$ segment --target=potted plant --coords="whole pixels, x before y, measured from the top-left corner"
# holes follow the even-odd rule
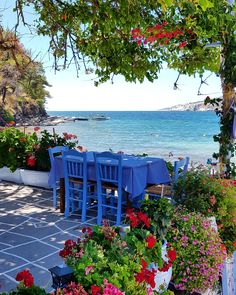
[[[167,289],[172,275],[172,265],[175,260],[176,256],[175,250],[164,238],[164,226],[160,230],[161,225],[157,223],[157,215],[152,213],[155,211],[150,211],[150,215],[148,209],[151,204],[155,205],[156,201],[145,201],[140,208],[149,214],[147,215],[141,211],[135,212],[134,208],[127,211],[127,219],[130,223],[131,227],[130,233],[129,231],[125,237],[131,249],[135,249],[136,253],[141,256],[145,258],[150,270],[155,274],[154,279],[155,285],[151,286],[154,291],[160,292]],[[143,244],[142,241],[144,239],[147,245]],[[167,217],[166,220],[170,219],[167,213]],[[162,217],[164,220],[164,211]],[[153,218],[156,216],[156,220]]]
[[[0,133],[0,179],[3,180],[10,181],[18,183],[22,183],[21,175],[18,169],[24,165],[26,158],[26,150],[30,148],[34,141],[30,135],[22,133],[18,129],[9,127],[10,128],[1,128]]]
[[[148,229],[149,225],[149,220],[145,214],[138,212],[137,218],[139,227],[132,227],[130,231],[122,238],[119,234],[119,228],[111,227],[106,223],[102,227],[97,226],[83,229],[84,237],[75,241],[69,240],[65,242],[64,249],[60,251],[60,256],[64,258],[67,265],[73,269],[76,280],[88,291],[91,286],[100,286],[104,284],[104,280],[106,280],[125,294],[130,295],[142,295],[151,294],[155,288],[155,276],[156,270],[150,266],[152,261],[158,262],[161,268],[163,265],[161,254],[161,246],[159,242],[151,233]],[[101,294],[99,293],[91,293],[94,294]]]
[[[217,284],[223,268],[223,264],[226,257],[226,249],[219,237],[218,233],[211,226],[210,222],[203,216],[199,213],[192,212],[190,213],[185,209],[179,207],[175,209],[172,221],[172,225],[167,234],[167,239],[170,239],[178,254],[176,259],[176,263],[173,266],[173,276],[172,278],[175,288],[186,294],[197,292],[198,293],[203,293],[208,290],[213,290]]]
[[[40,131],[40,127],[35,127],[35,132],[31,136],[33,139],[33,143],[26,151],[26,158],[24,168],[20,169],[21,176],[22,180],[25,185],[30,185],[43,187],[48,188],[48,181],[50,166],[50,161],[48,152],[48,148],[56,146],[60,146],[65,145],[69,146],[70,148],[74,148],[78,142],[77,140],[77,136],[72,134],[64,133],[62,137],[57,134],[51,134],[46,130]]]
[[[190,211],[194,211],[199,212],[210,219],[215,218],[220,236],[227,249],[227,253],[230,257],[235,249],[234,241],[235,243],[236,229],[236,181],[229,179],[219,179],[210,177],[208,174],[201,170],[197,170],[188,172],[185,179],[181,179],[175,184],[174,197],[175,202],[186,207]]]
[[[156,238],[150,230],[151,223],[147,215],[140,211],[136,213],[133,209],[127,212],[127,220],[130,222],[131,228],[122,239],[118,233],[120,228],[112,228],[106,224],[101,227],[94,227],[93,230],[89,229],[84,230],[87,234],[88,240],[83,240],[78,243],[71,241],[67,241],[64,248],[59,254],[65,258],[68,265],[73,268],[77,279],[85,288],[90,281],[98,285],[102,283],[102,279],[107,279],[116,286],[128,294],[133,294],[135,289],[135,294],[145,294],[146,288],[145,286],[149,286],[150,290],[157,292],[164,291],[164,284],[168,286],[168,282],[164,280],[159,283],[157,273],[162,274],[170,269],[175,258],[175,250],[168,244],[169,248],[164,252],[161,251],[161,241]],[[89,270],[88,276],[84,275],[86,270]]]
[[[39,127],[35,127],[33,134],[26,134],[13,127],[5,127],[0,130],[0,154],[5,156],[0,157],[0,179],[3,180],[30,185],[44,187],[48,188],[48,179],[50,167],[50,162],[48,152],[48,148],[58,145],[67,145],[71,148],[75,147],[78,141],[76,136],[65,132],[62,137],[57,134],[51,134],[45,130],[41,132]]]

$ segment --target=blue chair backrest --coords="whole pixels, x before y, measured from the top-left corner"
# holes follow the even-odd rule
[[[110,152],[104,152],[100,153],[94,153],[95,163],[96,174],[98,181],[104,182],[108,182],[119,185],[121,188],[122,184],[122,155],[116,154],[114,154]]]
[[[82,153],[75,150],[71,150],[63,152],[62,156],[64,173],[65,179],[69,177],[73,178],[82,179],[85,181],[87,180],[87,155],[86,153]]]
[[[55,155],[62,154],[64,152],[69,150],[69,147],[67,146],[55,146],[57,147],[49,148],[48,151],[50,159],[51,167],[54,161]]]
[[[185,177],[188,167],[189,161],[189,157],[185,157],[187,158],[184,158],[180,160],[174,162],[174,169],[173,182],[176,182],[177,181],[179,177]]]

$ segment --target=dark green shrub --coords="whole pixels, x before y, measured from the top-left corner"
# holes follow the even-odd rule
[[[213,178],[202,171],[194,171],[188,172],[185,179],[181,179],[174,185],[174,199],[177,203],[185,206],[190,211],[200,212],[205,216],[215,216],[217,223],[220,236],[225,244],[229,254],[235,249],[234,243],[236,239],[236,183],[234,180],[220,179]]]

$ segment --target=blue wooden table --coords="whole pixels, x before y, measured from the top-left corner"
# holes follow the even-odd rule
[[[147,157],[140,157],[129,155],[122,155],[122,165],[123,169],[122,176],[122,185],[124,190],[129,194],[129,198],[131,201],[138,196],[142,194],[147,184],[155,184],[168,183],[170,182],[170,178],[167,167],[165,162],[163,158]],[[63,172],[62,158],[60,156],[55,158],[55,163],[50,172],[49,179],[49,187],[53,182],[54,180],[58,180],[64,177]],[[93,152],[87,152],[88,180],[96,180],[95,169],[95,164],[94,159]]]

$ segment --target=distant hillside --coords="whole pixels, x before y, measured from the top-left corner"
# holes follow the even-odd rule
[[[204,105],[204,101],[199,101],[195,102],[183,104],[176,105],[168,108],[161,109],[160,111],[212,111],[215,109],[210,105]]]

